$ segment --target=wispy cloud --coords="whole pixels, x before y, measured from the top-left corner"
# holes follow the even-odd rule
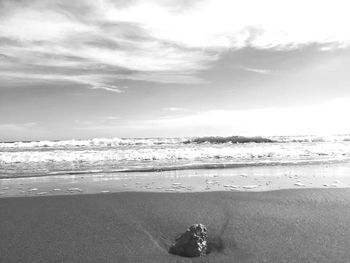
[[[107,84],[106,81],[107,77],[103,75],[77,75],[51,74],[33,73],[11,72],[2,72],[0,76],[0,80],[10,81],[13,79],[26,83],[35,81],[40,82],[51,81],[70,82],[83,85],[91,89],[100,89],[118,93],[124,92],[124,90],[128,87],[124,86],[120,87],[112,84]]]
[[[264,69],[253,68],[242,66],[240,66],[240,68],[246,71],[247,71],[259,74],[266,75],[272,74],[272,70]]]
[[[0,78],[5,78],[9,81],[19,78],[54,80],[58,78],[93,89],[101,89],[114,92],[121,92],[120,80],[147,81],[165,83],[182,83],[193,84],[206,82],[196,73],[210,67],[212,62],[218,59],[222,51],[247,47],[262,49],[293,49],[317,43],[323,51],[348,47],[350,42],[350,34],[347,26],[350,22],[346,0],[307,1],[297,0],[288,2],[276,0],[256,1],[252,0],[236,1],[224,0],[220,1],[212,0],[180,1],[171,0],[163,1],[150,0],[118,1],[102,0],[98,1],[78,0],[74,1],[56,0],[35,0],[26,2],[9,0],[3,0],[0,4]],[[261,74],[270,74],[270,70],[246,67],[245,70]]]
[[[10,74],[2,71],[11,70],[21,78],[26,74],[29,79],[36,79],[40,76],[47,80],[59,77],[66,81],[83,84],[92,89],[102,89],[115,92],[121,91],[118,84],[120,79],[166,83],[198,83],[203,81],[195,76],[196,71],[207,68],[208,64],[216,58],[216,53],[177,45],[165,39],[158,39],[152,35],[146,24],[139,23],[135,21],[124,21],[113,18],[110,14],[111,10],[125,9],[124,5],[117,5],[106,0],[97,2],[83,1],[70,4],[65,1],[56,0],[50,1],[40,1],[36,0],[28,4],[11,1],[3,1],[0,7],[0,12],[2,19],[0,26],[0,66],[1,78],[5,73],[7,79],[11,78]],[[14,73],[13,80],[17,77]],[[77,12],[79,8],[83,12]]]
[[[137,1],[122,9],[110,9],[106,15],[111,19],[128,22],[132,21],[147,26],[151,35],[161,39],[165,39],[185,46],[196,47],[221,48],[233,47],[238,48],[248,46],[260,48],[296,48],[302,45],[313,43],[329,44],[336,43],[340,46],[349,45],[350,35],[346,29],[346,25],[349,20],[347,13],[347,0],[323,1],[311,0],[306,2],[302,0],[289,1],[269,0],[264,1],[250,0],[233,1],[229,0],[218,1],[214,0],[196,1],[190,8],[184,8],[179,12],[174,12],[173,8],[177,1],[166,1],[167,5],[160,5],[161,1]]]
[[[182,112],[187,111],[187,109],[180,107],[168,107],[163,109],[166,111],[175,112]]]

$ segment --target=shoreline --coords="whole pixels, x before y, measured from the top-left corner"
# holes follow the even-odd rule
[[[90,194],[116,192],[184,192],[239,191],[267,191],[283,189],[306,188],[350,188],[350,163],[325,163],[323,164],[315,164],[287,166],[259,166],[216,169],[183,170],[135,173],[93,174],[66,175],[38,177],[26,177],[6,179],[0,179],[0,198],[25,196],[48,195],[57,195]]]
[[[178,172],[192,170],[209,170],[228,169],[232,169],[262,167],[279,167],[300,166],[307,165],[311,166],[320,165],[330,165],[345,164],[349,163],[349,160],[328,160],[306,161],[306,160],[294,162],[295,161],[287,162],[273,162],[249,163],[215,163],[193,164],[189,164],[177,166],[170,166],[168,167],[164,166],[147,168],[120,169],[108,171],[99,170],[89,171],[71,171],[51,172],[47,174],[38,174],[24,175],[24,174],[13,176],[6,175],[0,177],[0,180],[12,179],[33,178],[47,177],[62,176],[70,176],[89,175],[93,176],[103,174],[113,174],[117,175],[141,173],[169,172]]]
[[[202,223],[208,227],[209,242],[218,246],[208,256],[194,260],[198,262],[346,262],[350,255],[350,228],[350,189],[291,189],[265,192],[221,192],[169,193],[129,192],[108,194],[48,196],[8,198],[0,198],[0,233],[2,240],[0,247],[0,261],[9,263],[16,262],[171,262],[189,262],[189,259],[169,254],[167,250],[177,236],[191,224]]]

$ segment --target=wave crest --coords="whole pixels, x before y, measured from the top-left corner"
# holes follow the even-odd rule
[[[196,137],[196,138],[184,141],[185,144],[192,143],[209,143],[214,144],[233,143],[270,143],[277,142],[277,141],[267,138],[259,137],[255,137],[235,136],[223,137],[213,136],[210,136],[206,137]]]

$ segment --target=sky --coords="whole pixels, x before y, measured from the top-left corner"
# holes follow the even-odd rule
[[[168,137],[218,135],[222,136],[235,135],[249,136],[350,133],[350,123],[346,120],[350,109],[350,31],[348,27],[350,21],[348,1],[334,0],[175,0],[73,0],[0,0],[0,141],[34,140],[79,139],[102,137]]]

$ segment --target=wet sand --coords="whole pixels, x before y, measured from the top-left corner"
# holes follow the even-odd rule
[[[191,170],[133,173],[87,174],[51,176],[4,179],[0,179],[0,197],[63,195],[104,193],[115,192],[192,192],[229,191],[267,191],[283,189],[302,188],[345,188],[350,187],[350,163],[343,163],[298,165],[288,165],[232,168],[222,169],[209,169]]]
[[[179,262],[192,262],[191,260],[168,254],[167,249],[177,236],[193,223],[203,223],[207,225],[212,249],[211,253],[203,258],[194,259],[193,262],[348,262],[350,255],[350,189],[295,189],[261,192],[216,192],[170,193],[128,192],[85,195],[42,196],[7,198],[0,198],[0,262]]]

